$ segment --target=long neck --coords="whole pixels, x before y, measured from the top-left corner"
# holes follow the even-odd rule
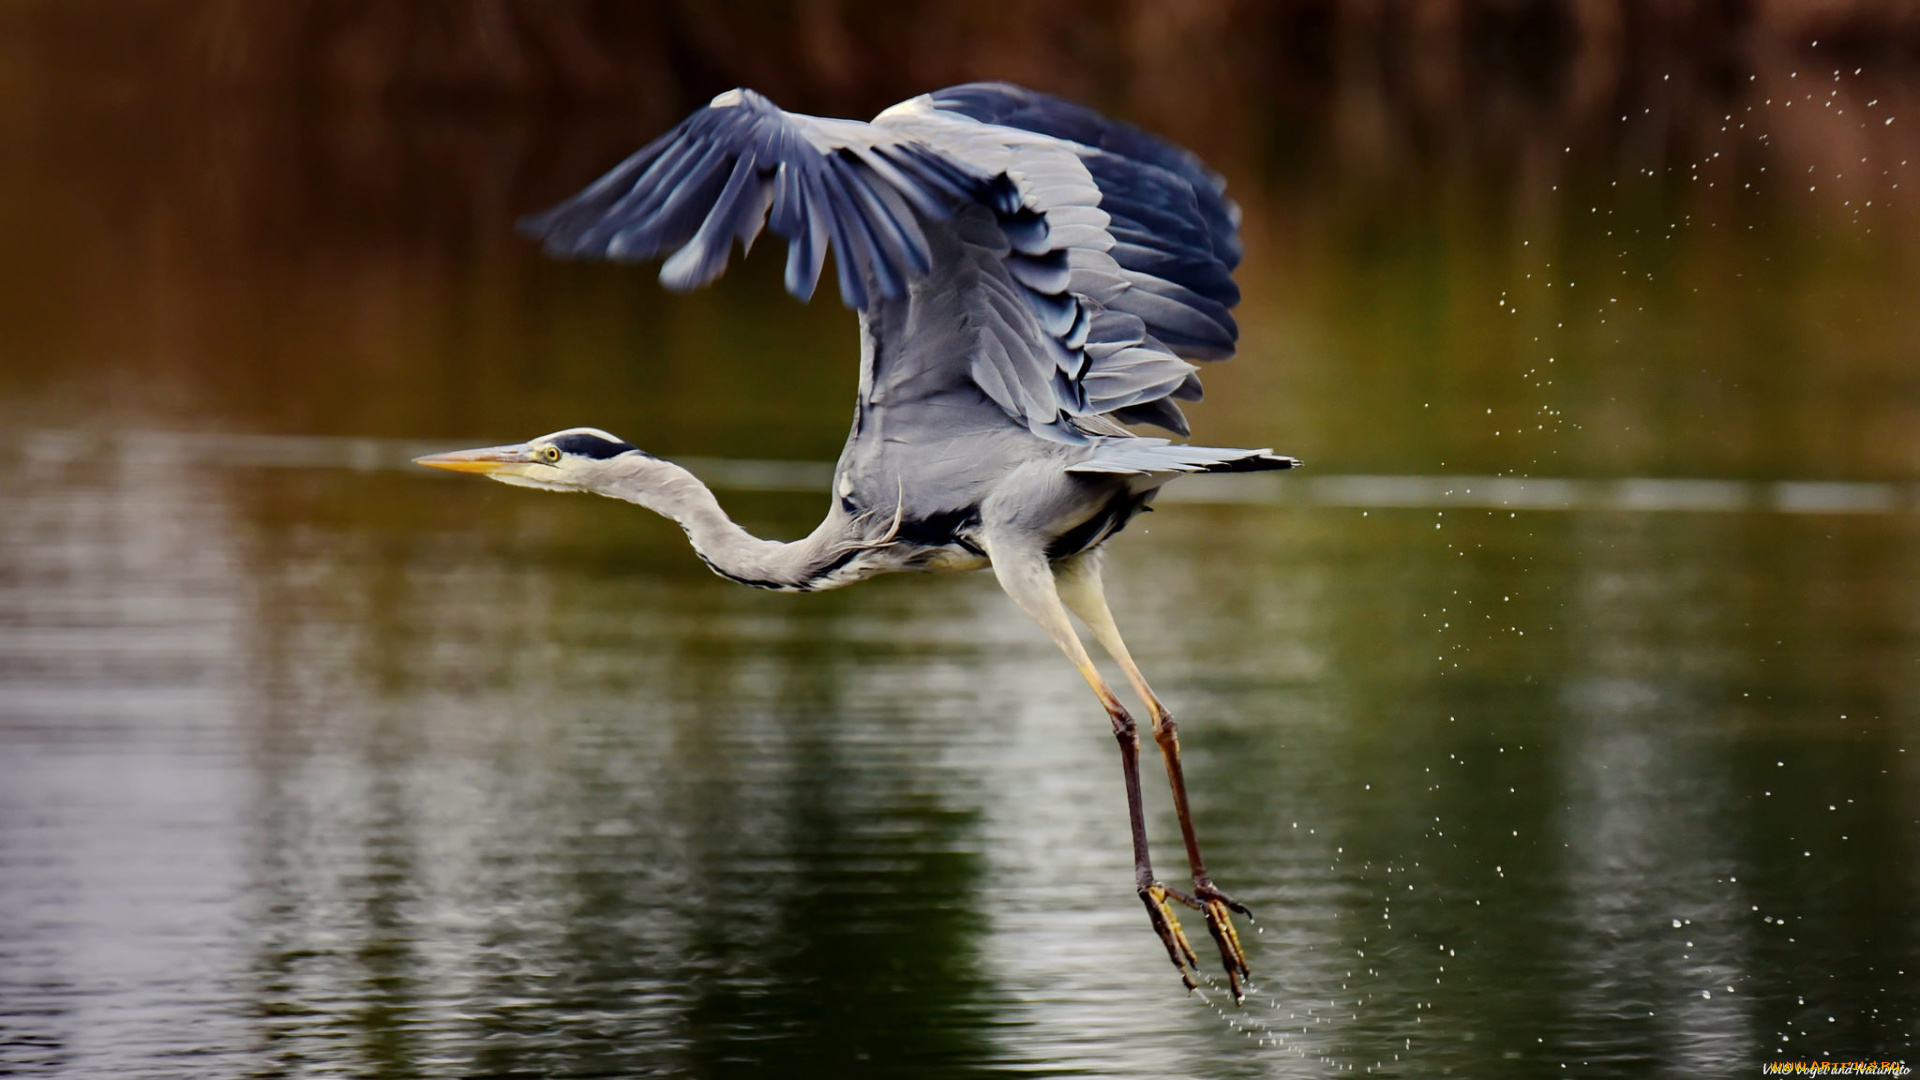
[[[819,586],[819,578],[858,552],[861,543],[852,522],[836,507],[810,536],[790,543],[757,538],[728,517],[707,485],[679,465],[635,453],[620,457],[621,467],[593,489],[599,493],[633,502],[673,520],[681,526],[698,556],[724,578],[759,588],[805,591]]]

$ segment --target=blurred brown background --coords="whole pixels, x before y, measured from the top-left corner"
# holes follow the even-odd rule
[[[1920,63],[1920,4],[1898,0],[1323,0],[980,4],[826,0],[612,3],[605,0],[63,0],[12,0],[0,6],[0,108],[9,124],[30,124],[54,110],[294,105],[330,112],[401,108],[488,115],[600,111],[645,134],[662,129],[711,94],[738,84],[758,88],[789,109],[860,117],[924,89],[980,78],[1007,79],[1088,102],[1175,137],[1225,166],[1303,167],[1328,146],[1384,175],[1497,146],[1515,154],[1611,123],[1623,109],[1657,101],[1681,139],[1749,94],[1748,78],[1796,61],[1868,63],[1884,74]]]
[[[143,406],[175,394],[192,418],[144,421],[286,431],[465,436],[527,422],[514,392],[428,421],[388,404],[439,399],[471,369],[514,367],[522,349],[551,355],[528,290],[622,332],[548,373],[618,402],[699,373],[666,353],[703,338],[701,307],[666,305],[642,272],[554,270],[510,230],[516,217],[568,194],[719,90],[747,84],[794,110],[862,117],[916,92],[974,78],[1006,78],[1087,102],[1188,144],[1226,175],[1247,216],[1243,364],[1228,365],[1199,417],[1218,440],[1273,441],[1348,469],[1513,468],[1480,407],[1422,411],[1434,399],[1532,409],[1513,388],[1556,351],[1494,304],[1508,294],[1540,318],[1579,327],[1526,295],[1631,261],[1647,302],[1670,305],[1632,338],[1593,335],[1549,402],[1588,428],[1562,434],[1559,468],[1577,472],[1907,478],[1920,467],[1920,392],[1910,363],[1920,318],[1902,302],[1920,265],[1899,171],[1920,153],[1920,5],[1892,0],[1656,2],[901,3],[804,0],[727,4],[372,0],[9,0],[0,7],[0,228],[14,258],[0,270],[0,315],[24,346],[0,363],[15,400],[42,394],[59,358],[108,359]],[[818,363],[731,432],[709,415],[740,371],[685,389],[705,418],[676,431],[674,416],[639,416],[666,452],[768,442],[763,454],[832,457],[851,374],[838,310],[754,305],[765,348],[816,350]],[[1682,249],[1620,242],[1684,225],[1696,238]],[[797,401],[832,420],[794,425]],[[743,263],[727,289],[766,277]],[[1597,225],[1603,205],[1629,228]],[[1813,193],[1783,181],[1814,173]]]
[[[276,4],[234,0],[12,0],[5,8],[4,69],[16,80],[44,65],[91,67],[101,94],[139,93],[154,80],[221,93],[296,95],[369,103],[593,102],[665,122],[695,103],[701,86],[754,85],[794,108],[853,113],[917,90],[991,74],[1131,111],[1146,120],[1205,126],[1206,106],[1229,106],[1250,87],[1311,107],[1378,66],[1402,72],[1401,101],[1435,111],[1486,104],[1489,92],[1506,92],[1578,115],[1655,70],[1723,84],[1763,56],[1823,38],[1858,55],[1920,55],[1920,6],[1901,0],[1322,0],[979,4],[817,0],[725,4],[591,0],[288,0]]]

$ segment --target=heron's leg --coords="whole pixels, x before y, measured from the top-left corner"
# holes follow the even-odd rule
[[[1108,713],[1120,751],[1132,836],[1137,890],[1155,930],[1189,991],[1196,986],[1187,966],[1198,960],[1168,901],[1170,896],[1187,899],[1169,891],[1155,878],[1150,863],[1139,774],[1139,745],[1136,723],[1093,664],[1074,630],[1056,589],[1051,569],[1042,552],[1005,551],[1004,546],[992,549],[994,570],[1005,592],[1041,626],[1084,677]]]
[[[1148,707],[1155,739],[1161,749],[1192,874],[1194,896],[1206,913],[1209,929],[1218,944],[1236,1001],[1242,996],[1240,981],[1251,973],[1229,911],[1251,916],[1250,910],[1214,886],[1203,860],[1190,814],[1176,722],[1151,689],[1129,653],[1106,602],[1100,572],[1100,554],[1096,551],[1060,561],[1053,566],[1058,593],[1065,605],[1089,627],[1096,639],[1121,667],[1134,691]]]

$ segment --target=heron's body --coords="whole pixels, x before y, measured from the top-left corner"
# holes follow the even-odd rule
[[[1173,896],[1205,911],[1237,998],[1247,967],[1228,910],[1245,911],[1210,883],[1191,827],[1174,723],[1131,661],[1101,595],[1098,550],[1181,473],[1282,469],[1296,463],[1265,450],[1196,447],[1133,434],[1126,425],[1148,423],[1187,434],[1177,401],[1199,398],[1196,360],[1226,359],[1235,345],[1237,214],[1218,178],[1187,152],[1080,107],[1002,84],[973,84],[915,98],[864,124],[787,114],[751,91],[729,91],[571,200],[527,223],[559,255],[642,260],[669,253],[660,277],[671,289],[699,288],[721,274],[736,241],[747,247],[765,225],[788,239],[787,288],[808,298],[832,248],[842,297],[860,314],[860,375],[853,426],[835,471],[833,501],[816,531],[792,543],[758,539],[733,523],[693,475],[594,428],[571,429],[524,444],[422,458],[424,463],[550,490],[595,492],[632,501],[678,521],[698,555],[722,577],[757,588],[810,593],[897,571],[993,570],[1008,594],[1037,620],[1098,693],[1122,746],[1140,896],[1183,979],[1193,955],[1166,900]],[[1147,704],[1166,761],[1194,879],[1192,898],[1171,891],[1151,876],[1139,793],[1135,723],[1092,665],[1068,619],[1069,609],[1091,629]]]

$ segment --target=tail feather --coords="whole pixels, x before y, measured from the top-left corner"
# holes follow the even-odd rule
[[[1219,448],[1172,444],[1166,440],[1154,438],[1105,439],[1096,444],[1091,457],[1068,468],[1067,472],[1087,474],[1149,475],[1162,474],[1256,472],[1290,469],[1300,464],[1297,459],[1275,454],[1269,449]]]

